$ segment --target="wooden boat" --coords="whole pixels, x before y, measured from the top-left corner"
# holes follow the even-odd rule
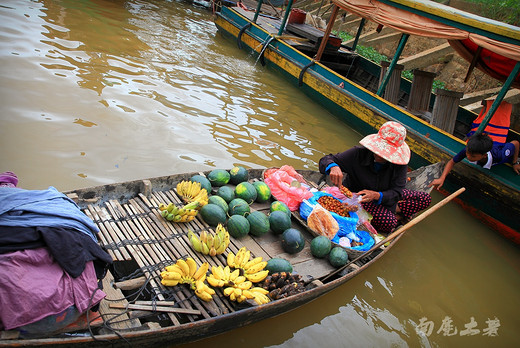
[[[336,38],[330,36],[332,20],[325,32],[315,30],[306,24],[294,24],[286,22],[292,1],[287,7],[287,11],[282,19],[276,19],[238,7],[222,9],[215,17],[215,23],[220,33],[237,41],[238,47],[252,52],[262,64],[276,71],[344,122],[364,135],[376,132],[383,123],[389,120],[398,121],[407,128],[410,147],[413,152],[410,167],[417,168],[432,163],[448,161],[465,146],[464,138],[477,115],[459,107],[456,113],[455,126],[448,131],[433,125],[427,110],[408,109],[409,104],[423,97],[412,98],[413,84],[403,79],[397,83],[397,101],[390,102],[381,96],[386,96],[388,84],[409,32],[405,25],[411,17],[418,27],[422,21],[442,26],[442,30],[424,29],[419,35],[447,38],[459,46],[465,45],[478,47],[467,37],[478,38],[482,49],[459,48],[466,58],[472,58],[472,65],[487,71],[492,70],[492,65],[485,65],[479,54],[491,52],[506,60],[509,64],[501,76],[493,75],[504,81],[504,86],[481,126],[485,125],[511,86],[518,86],[520,66],[520,28],[470,14],[431,1],[417,0],[334,0],[333,19],[340,8],[382,25],[402,31],[403,35],[395,56],[386,70],[358,55],[353,50],[339,45]],[[455,191],[459,187],[464,186],[468,189],[457,201],[472,214],[516,243],[520,243],[520,232],[518,228],[520,180],[509,164],[496,166],[488,171],[464,161],[455,166],[443,187],[446,193]],[[427,91],[430,110],[441,97],[442,91],[430,96],[430,87]],[[520,138],[518,132],[509,130],[508,141]],[[505,58],[500,46],[509,48]],[[393,18],[399,19],[397,23],[385,20]],[[458,38],[453,33],[460,34]]]
[[[386,247],[381,242],[354,259],[343,270],[332,267],[326,259],[314,258],[310,252],[310,240],[314,237],[300,219],[293,219],[292,226],[302,232],[306,240],[305,248],[297,254],[284,253],[279,243],[281,236],[270,232],[260,237],[247,236],[237,239],[233,238],[225,253],[211,257],[194,251],[187,237],[187,229],[214,231],[198,215],[190,223],[173,223],[160,216],[159,205],[163,202],[183,203],[176,191],[176,184],[201,173],[189,173],[107,185],[66,192],[100,228],[99,240],[113,258],[114,262],[103,282],[103,291],[108,295],[100,304],[99,313],[104,321],[95,320],[99,315],[93,312],[87,318],[92,327],[84,327],[78,332],[44,338],[20,339],[9,336],[17,332],[2,332],[0,346],[72,346],[76,347],[123,346],[157,346],[163,344],[179,344],[198,340],[272,317],[306,304],[343,284],[377,262],[397,241],[402,234],[396,234]],[[200,265],[206,261],[212,266],[226,265],[226,255],[231,251],[235,253],[245,245],[252,253],[252,257],[262,256],[266,260],[276,257],[282,257],[290,261],[296,272],[306,279],[305,291],[261,305],[232,302],[218,290],[212,301],[206,302],[193,295],[193,291],[184,286],[166,287],[160,283],[160,273],[166,265],[173,264],[176,260],[190,256]],[[423,186],[440,166],[433,166],[410,173],[409,188],[428,190]],[[325,183],[321,174],[314,171],[298,171],[312,187],[323,187]],[[269,213],[271,200],[263,203],[252,203],[251,209]],[[262,178],[263,169],[249,169],[249,182]]]

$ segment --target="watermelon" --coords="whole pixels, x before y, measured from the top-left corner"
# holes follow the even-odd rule
[[[228,212],[230,216],[235,215],[241,215],[243,216],[249,213],[250,213],[250,208],[248,203],[244,200],[240,198],[235,198],[228,204],[229,208]]]
[[[246,236],[250,231],[250,225],[248,219],[241,215],[233,215],[228,219],[227,224],[227,229],[230,235],[235,238],[240,238]]]
[[[246,217],[250,224],[250,234],[254,236],[260,236],[264,235],[269,231],[270,227],[269,218],[262,212],[258,211],[254,211]]]
[[[337,268],[338,268],[347,264],[348,260],[348,254],[346,250],[343,248],[338,246],[333,248],[332,248],[329,254],[329,263],[333,266]]]
[[[266,267],[264,269],[269,271],[269,274],[272,274],[280,272],[286,272],[291,273],[293,272],[293,268],[291,264],[288,260],[281,258],[273,258],[269,260],[268,259]]]
[[[208,198],[208,203],[211,204],[215,204],[221,207],[225,212],[226,214],[228,211],[228,205],[226,201],[221,197],[217,195],[213,195]]]
[[[298,252],[302,251],[305,245],[305,240],[303,236],[299,230],[293,228],[289,228],[283,232],[282,237],[282,249],[288,253],[293,254],[300,253]]]
[[[240,198],[244,200],[249,204],[253,203],[256,199],[257,197],[257,193],[256,189],[251,183],[247,182],[240,182],[235,188],[235,197]]]
[[[201,188],[205,188],[209,195],[211,192],[212,186],[209,180],[205,177],[201,175],[195,175],[190,178],[190,181],[194,182],[198,182],[201,184]]]
[[[223,198],[228,204],[235,198],[234,189],[229,186],[221,186],[217,191],[217,195]]]
[[[273,211],[269,216],[269,221],[271,230],[276,234],[280,234],[291,227],[291,220],[290,218],[285,212],[281,211]]]
[[[248,180],[249,176],[248,170],[241,166],[235,166],[229,171],[230,175],[230,183],[236,185],[240,183]]]
[[[311,253],[313,256],[318,258],[322,258],[329,254],[330,251],[332,247],[332,243],[331,242],[326,236],[321,235],[312,239],[310,246]]]
[[[253,183],[253,185],[257,191],[257,195],[256,202],[260,203],[268,201],[271,197],[271,191],[269,187],[265,182],[261,181],[257,181]]]
[[[214,169],[209,173],[207,177],[210,182],[212,186],[220,187],[225,185],[229,182],[230,178],[230,175],[228,171],[221,169]]]
[[[291,215],[291,211],[290,210],[286,204],[280,201],[275,201],[271,203],[270,210],[271,212],[278,211],[283,211],[288,215],[290,216]]]
[[[225,224],[227,218],[226,214],[222,208],[218,205],[214,204],[206,204],[200,209],[199,213],[203,219],[206,223],[212,226],[216,226],[220,223]]]

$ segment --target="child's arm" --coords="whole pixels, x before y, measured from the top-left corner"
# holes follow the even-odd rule
[[[429,185],[429,187],[433,187],[432,186],[438,190],[442,187],[447,176],[452,169],[455,164],[455,163],[452,157],[446,164],[440,177],[432,181]]]
[[[515,149],[514,154],[512,158],[512,162],[513,170],[514,170],[516,174],[520,175],[520,168],[519,153],[520,143],[516,140],[511,141],[511,142],[515,147]]]

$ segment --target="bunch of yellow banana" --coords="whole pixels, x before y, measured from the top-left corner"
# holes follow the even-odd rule
[[[199,211],[201,207],[207,204],[208,204],[208,194],[205,188],[202,188],[200,191],[192,200],[193,201],[199,202],[199,209],[198,207]]]
[[[267,266],[267,261],[263,261],[263,258],[259,256],[250,260],[251,253],[246,247],[242,247],[237,253],[236,256],[233,252],[229,252],[227,258],[227,265],[236,269],[242,269],[245,277],[250,281],[254,283],[260,282],[264,280],[270,272],[263,269]]]
[[[205,301],[210,301],[215,291],[203,282],[206,280],[206,274],[209,268],[209,264],[205,261],[199,268],[194,259],[189,256],[186,260],[182,259],[177,260],[175,264],[165,267],[165,271],[161,272],[161,284],[168,286],[175,286],[179,284],[188,284],[198,297]]]
[[[209,284],[215,287],[224,287],[223,293],[233,301],[242,302],[249,298],[254,298],[254,296],[247,291],[252,287],[252,282],[247,280],[245,277],[240,275],[240,270],[236,269],[232,272],[229,266],[222,268],[222,266],[213,266],[210,275],[206,278]]]
[[[193,220],[198,213],[198,208],[200,204],[197,200],[181,207],[179,207],[172,203],[167,204],[161,203],[159,204],[159,208],[161,216],[165,218],[166,220],[176,222],[188,222]]]
[[[212,295],[216,294],[215,293],[215,290],[214,290],[202,281],[198,280],[195,283],[195,291],[196,296],[203,300],[208,302],[212,300]]]
[[[260,287],[253,287],[247,291],[244,295],[248,298],[252,295],[255,302],[259,305],[264,304],[270,302],[270,298],[267,296],[268,292],[268,291]]]
[[[217,224],[216,230],[214,234],[205,230],[201,231],[200,236],[197,236],[192,230],[188,230],[188,237],[192,246],[195,251],[200,252],[206,255],[214,256],[223,253],[226,249],[230,243],[230,236],[228,230],[221,224]]]
[[[236,281],[240,276],[240,270],[238,269],[231,271],[231,268],[228,266],[224,267],[220,266],[212,266],[211,272],[207,277],[207,281],[211,286],[216,287],[223,287],[234,286]],[[241,283],[245,282],[245,277],[241,276],[243,277],[237,280]]]
[[[249,299],[253,299],[258,305],[270,302],[270,298],[267,296],[268,292],[264,289],[260,287],[246,287],[252,283],[250,281],[248,285],[241,285],[246,283],[247,281],[233,286],[227,287],[222,290],[225,296],[229,297],[231,301],[235,301],[239,303]]]
[[[201,188],[201,184],[199,182],[185,181],[181,181],[176,185],[177,192],[185,202],[190,203],[196,201],[200,202],[200,207],[208,203],[208,193],[205,188]]]

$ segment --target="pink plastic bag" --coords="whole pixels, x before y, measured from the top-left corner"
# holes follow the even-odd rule
[[[269,187],[273,196],[278,200],[286,204],[292,212],[298,210],[301,203],[304,199],[310,198],[312,194],[309,190],[309,188],[306,184],[304,179],[300,174],[295,171],[293,167],[284,165],[264,179],[264,181]]]

